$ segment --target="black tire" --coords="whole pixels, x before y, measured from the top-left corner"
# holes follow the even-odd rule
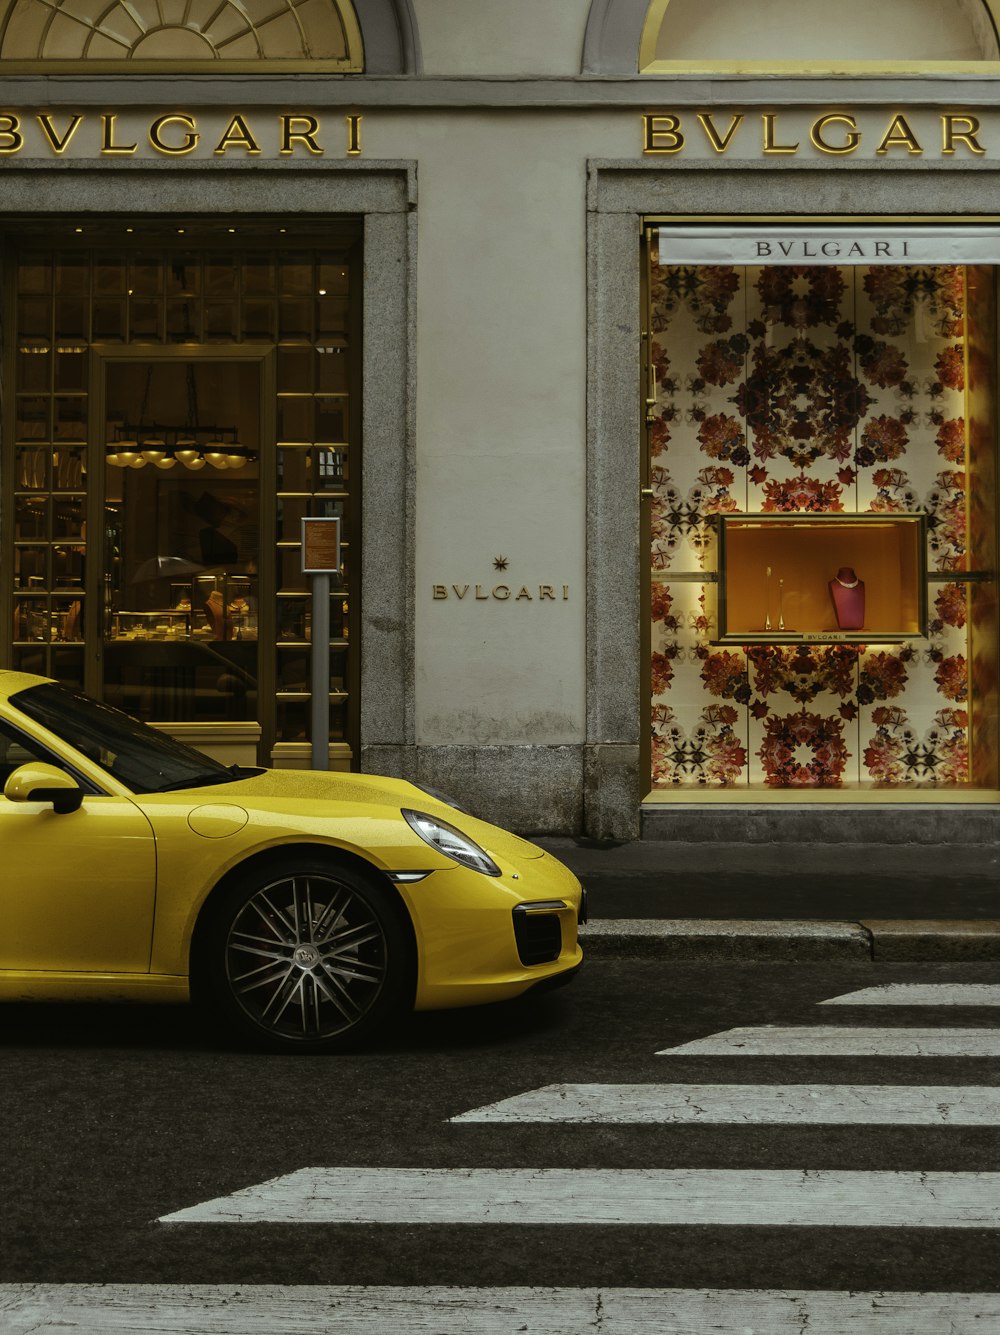
[[[324,859],[302,857],[238,875],[211,900],[198,936],[194,964],[195,999],[210,1006],[231,1030],[256,1047],[293,1054],[352,1050],[375,1037],[412,1002],[411,942],[400,916],[406,911],[389,900],[393,890],[355,868]]]

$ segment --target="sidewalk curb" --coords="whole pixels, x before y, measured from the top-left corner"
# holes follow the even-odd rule
[[[595,919],[580,928],[580,938],[585,954],[592,958],[690,961],[799,962],[864,960],[882,962],[908,962],[929,961],[972,962],[1000,960],[1000,920],[896,920],[832,921],[669,919]]]

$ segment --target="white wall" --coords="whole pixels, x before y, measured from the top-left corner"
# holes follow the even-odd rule
[[[584,738],[586,423],[586,158],[634,154],[638,138],[636,114],[414,113],[403,116],[381,112],[366,118],[365,155],[418,161],[417,482],[417,742],[428,745],[465,742],[559,744]],[[476,583],[486,592],[501,582],[512,587],[509,601],[475,600]],[[556,601],[538,600],[538,585],[554,585]],[[449,598],[434,600],[433,585],[447,585]],[[509,558],[507,572],[492,569],[497,556]],[[532,601],[515,599],[522,586],[532,592]],[[461,601],[450,587],[472,586]],[[632,440],[608,447],[636,449]]]
[[[579,75],[590,0],[412,0],[419,31],[425,75],[474,77],[484,75]]]

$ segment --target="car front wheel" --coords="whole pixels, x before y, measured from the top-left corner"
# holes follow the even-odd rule
[[[210,904],[196,954],[196,996],[206,997],[232,1028],[258,1046],[286,1052],[326,1052],[351,1049],[375,1036],[407,1004],[410,946],[397,908],[387,901],[392,890],[353,868],[317,860],[299,859],[278,869],[238,876]]]

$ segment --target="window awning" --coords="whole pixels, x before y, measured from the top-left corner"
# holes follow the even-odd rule
[[[653,228],[658,264],[755,265],[855,265],[1000,264],[1000,226],[965,226],[958,222],[953,226],[835,226],[771,226],[765,223],[743,226],[660,225]]]

